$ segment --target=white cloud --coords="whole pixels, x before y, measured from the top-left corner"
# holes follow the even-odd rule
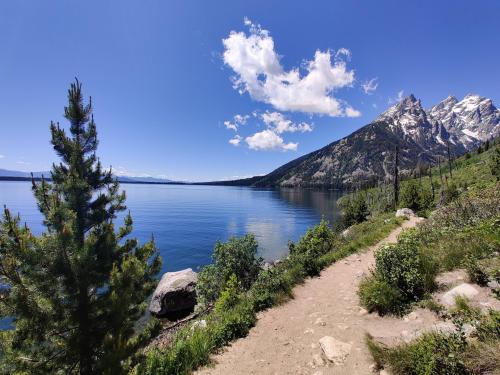
[[[272,130],[279,134],[286,132],[310,132],[313,130],[313,126],[305,122],[298,123],[294,123],[290,120],[285,117],[282,113],[276,112],[266,112],[261,115],[262,119],[267,126]]]
[[[273,131],[269,129],[256,133],[249,137],[245,138],[245,140],[248,145],[250,149],[257,150],[279,150],[286,151],[290,150],[294,151],[297,150],[298,143],[292,143],[294,142],[286,143],[284,142],[283,138]]]
[[[242,125],[246,124],[247,121],[250,116],[248,115],[243,115],[237,114],[233,117],[233,121],[229,120],[224,121],[224,126],[225,124],[226,128],[232,130],[237,131],[239,126]]]
[[[231,139],[230,138],[229,143],[234,146],[239,146],[240,143],[242,139],[242,137],[238,135],[236,135]]]
[[[378,78],[377,77],[370,80],[365,81],[361,86],[365,94],[371,95],[376,90],[378,86],[378,81],[377,83]]]
[[[0,159],[5,158],[5,156],[1,154],[0,155]]]
[[[389,97],[388,100],[388,104],[392,104],[397,103],[403,100],[404,98],[404,90],[400,90],[395,98]]]
[[[28,166],[28,165],[32,165],[30,164],[32,163],[24,161],[20,160],[22,161],[17,161],[16,164]]]
[[[374,103],[373,102],[372,107],[376,109],[378,107],[376,103]]]
[[[305,74],[301,74],[298,67],[286,71],[280,63],[280,57],[275,50],[274,41],[269,32],[245,18],[244,24],[249,27],[249,33],[232,31],[227,38],[223,40],[224,50],[223,57],[224,63],[232,68],[235,73],[233,80],[233,87],[238,90],[240,94],[247,92],[255,100],[270,104],[280,111],[296,111],[308,113],[325,114],[333,117],[342,116],[357,116],[361,114],[333,96],[334,92],[340,88],[352,86],[354,79],[354,71],[347,69],[346,63],[342,58],[350,59],[350,51],[342,47],[334,56],[334,60],[332,64],[332,50],[323,51],[317,50],[312,60],[305,62]]]

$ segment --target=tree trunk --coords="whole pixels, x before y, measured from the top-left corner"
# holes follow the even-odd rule
[[[398,206],[399,200],[399,147],[400,146],[396,145],[395,152],[394,173],[394,179],[393,183],[394,191],[394,204],[395,210]]]

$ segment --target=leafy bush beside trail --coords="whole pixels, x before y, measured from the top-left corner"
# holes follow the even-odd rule
[[[262,259],[257,257],[257,252],[258,246],[257,242],[252,234],[248,234],[240,238],[230,238],[228,242],[224,243],[220,242],[216,243],[212,257],[214,262],[204,267],[198,276],[197,291],[198,300],[199,304],[204,306],[216,300],[226,285],[230,278],[234,275],[244,290],[248,290],[256,279],[262,267]]]

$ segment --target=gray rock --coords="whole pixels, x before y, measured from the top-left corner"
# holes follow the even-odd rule
[[[152,297],[149,307],[149,311],[154,315],[161,316],[180,312],[191,309],[196,305],[196,293],[195,289],[197,281],[197,274],[190,268],[175,272],[168,272],[163,275]]]
[[[498,281],[494,280],[487,282],[487,286],[492,289],[500,289],[500,283]]]
[[[455,298],[458,296],[462,296],[471,299],[479,293],[471,284],[466,283],[462,283],[444,294],[441,298],[442,303],[449,307],[455,306]]]
[[[320,346],[328,360],[336,365],[340,365],[344,363],[350,353],[352,346],[351,344],[340,341],[330,336],[323,336],[319,341]]]
[[[407,208],[401,208],[396,211],[396,217],[406,217],[408,218],[417,216],[411,209]]]

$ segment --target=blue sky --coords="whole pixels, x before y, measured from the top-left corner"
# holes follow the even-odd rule
[[[470,92],[491,98],[498,105],[500,101],[500,1],[313,1],[309,2],[255,1],[50,1],[18,1],[0,3],[0,168],[30,171],[47,170],[56,158],[49,144],[49,120],[61,121],[68,85],[76,75],[83,82],[86,95],[92,95],[99,134],[101,160],[123,174],[161,176],[186,180],[209,180],[266,173],[286,162],[341,138],[369,122],[403,91],[405,95],[413,92],[427,107],[452,94],[460,98]]]

